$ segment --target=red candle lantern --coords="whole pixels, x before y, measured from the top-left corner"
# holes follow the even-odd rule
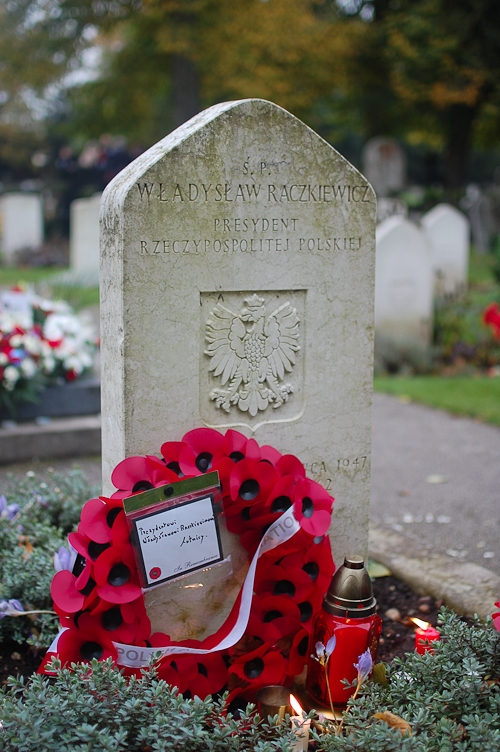
[[[417,618],[411,617],[411,620],[417,627],[415,634],[415,649],[418,654],[423,654],[426,652],[434,652],[434,647],[432,643],[440,640],[440,634],[438,630],[434,628],[431,624]]]
[[[382,619],[375,613],[376,605],[369,575],[360,556],[345,557],[344,564],[337,571],[332,579],[329,589],[324,598],[322,608],[315,618],[312,629],[310,646],[307,679],[307,690],[312,699],[323,707],[332,705],[345,706],[354,689],[346,688],[344,678],[352,683],[358,674],[354,664],[368,648],[375,663],[382,626]],[[318,660],[317,645],[323,647],[322,658]]]

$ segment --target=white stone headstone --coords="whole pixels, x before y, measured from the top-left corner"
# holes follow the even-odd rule
[[[71,203],[70,210],[70,268],[77,273],[99,273],[100,258],[99,251],[99,217],[101,193],[96,193],[92,197],[77,199]]]
[[[40,246],[43,241],[43,211],[41,198],[38,194],[18,193],[11,193],[0,196],[0,252],[6,265],[14,262],[16,252],[27,248],[34,249]]]
[[[382,198],[377,199],[377,221],[379,223],[392,216],[399,216],[408,217],[408,207],[402,200],[393,198]]]
[[[126,455],[157,454],[164,440],[179,440],[185,432],[198,426],[238,430],[285,453],[295,453],[306,465],[310,475],[324,484],[336,498],[331,538],[336,562],[347,552],[367,553],[370,477],[375,201],[374,192],[360,173],[314,132],[282,108],[264,100],[245,100],[217,105],[193,118],[126,167],[104,190],[101,208],[101,262],[103,478],[108,491],[110,472]],[[288,362],[274,372],[259,347],[269,340],[270,321],[288,335]],[[249,363],[231,350],[229,326],[234,325]],[[237,370],[228,375],[221,358],[230,351]],[[251,345],[260,330],[262,343],[253,351]],[[261,380],[253,382],[254,367],[260,368]]]
[[[430,250],[426,235],[422,229],[407,219],[395,216],[387,219],[377,227],[376,238],[375,328],[376,354],[382,358],[406,355],[421,355],[427,351],[431,342],[433,303],[433,276]]]
[[[378,197],[385,197],[404,188],[406,181],[406,161],[405,156],[398,142],[394,139],[383,137],[374,137],[365,144],[362,154],[362,168],[365,175],[372,185]]]
[[[422,226],[427,233],[431,251],[431,256],[435,277],[435,293],[440,296],[446,294],[457,294],[464,291],[467,286],[470,240],[470,224],[468,219],[453,206],[446,204],[439,204],[423,216],[421,220]]]

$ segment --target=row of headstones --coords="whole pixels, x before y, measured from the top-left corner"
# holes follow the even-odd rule
[[[391,216],[377,225],[376,238],[375,310],[376,348],[382,360],[389,354],[397,361],[399,354],[406,351],[424,354],[430,348],[432,332],[434,303],[435,299],[458,296],[467,289],[470,223],[464,215],[452,206],[441,203],[423,216],[419,225],[402,216]]]

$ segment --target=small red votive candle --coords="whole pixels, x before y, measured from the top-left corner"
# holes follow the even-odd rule
[[[418,654],[423,654],[428,651],[433,652],[434,649],[432,643],[440,640],[440,632],[428,623],[418,619],[411,619],[418,626],[415,635],[415,649]]]

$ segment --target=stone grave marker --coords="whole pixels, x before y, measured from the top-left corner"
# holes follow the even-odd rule
[[[378,197],[387,197],[393,192],[402,190],[405,186],[406,180],[406,163],[405,156],[398,142],[394,139],[383,137],[374,137],[365,144],[362,154],[362,167],[364,174],[372,185]]]
[[[468,219],[453,206],[446,204],[439,204],[422,217],[421,224],[427,234],[431,252],[431,258],[435,276],[435,292],[438,296],[461,293],[466,289],[467,284],[470,239],[470,224]]]
[[[15,260],[15,252],[27,248],[37,248],[43,241],[43,213],[41,197],[37,194],[19,193],[7,193],[0,197],[0,250],[5,264],[12,264]]]
[[[99,216],[101,193],[97,193],[89,198],[80,198],[72,202],[70,209],[70,267],[76,274],[99,274]]]
[[[431,342],[433,301],[433,276],[430,249],[424,231],[412,222],[402,217],[393,216],[385,220],[377,227],[376,240],[375,326],[375,355],[383,360],[397,358],[407,354],[420,357],[427,352]]]
[[[338,563],[347,552],[367,553],[370,478],[374,257],[376,209],[373,190],[361,174],[313,131],[280,107],[264,100],[245,100],[217,105],[196,116],[127,166],[105,189],[101,206],[101,297],[103,456],[103,480],[108,492],[111,471],[126,455],[157,454],[164,440],[177,440],[194,427],[233,428],[284,453],[295,453],[306,465],[309,476],[323,483],[336,499],[331,535],[334,557]],[[278,348],[283,346],[287,355],[278,363]]]

